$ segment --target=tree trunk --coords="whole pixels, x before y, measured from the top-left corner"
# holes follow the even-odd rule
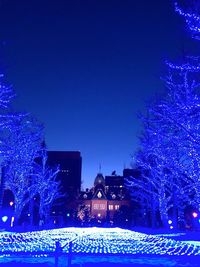
[[[178,220],[179,228],[183,229],[184,227],[185,229],[185,221],[184,208],[183,207],[179,207],[178,212]]]
[[[166,197],[165,194],[164,190],[165,189],[161,190],[159,198],[159,207],[160,215],[163,227],[166,228],[168,228],[168,218],[169,220],[167,209]]]
[[[156,208],[155,201],[154,196],[151,204],[151,226],[152,228],[156,228],[157,225],[156,220]]]
[[[32,198],[30,201],[29,211],[30,215],[30,225],[33,226],[34,216],[34,202]]]
[[[173,191],[173,216],[172,214],[173,219],[172,220],[173,222],[173,226],[176,230],[178,227],[177,212],[177,205],[178,207],[177,202],[177,193],[175,189]]]

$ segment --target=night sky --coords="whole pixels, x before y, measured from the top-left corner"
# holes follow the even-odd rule
[[[187,35],[184,31],[184,24],[182,20],[174,11],[170,0],[148,0],[142,1],[126,0],[0,0],[0,59],[1,69],[5,74],[8,81],[12,84],[17,96],[15,105],[18,110],[29,111],[45,125],[46,142],[49,150],[77,150],[81,152],[83,160],[82,171],[82,178],[84,188],[92,185],[101,163],[101,170],[104,175],[110,175],[115,169],[118,175],[122,173],[124,167],[130,167],[131,156],[138,148],[138,136],[141,131],[137,113],[143,110],[146,102],[164,89],[160,77],[164,71],[163,62],[166,58],[176,59],[180,54],[183,48],[188,46]]]

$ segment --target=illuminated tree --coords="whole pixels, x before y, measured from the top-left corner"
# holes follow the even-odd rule
[[[194,205],[200,210],[199,198],[200,190],[198,170],[199,168],[199,145],[200,141],[199,134],[199,108],[197,107],[193,111],[193,123],[196,127],[189,131],[191,137],[191,130],[193,135],[193,139],[192,146],[189,142],[188,147],[188,152],[190,156],[189,161],[188,159],[189,164],[189,168],[186,170],[186,174],[188,177],[192,177],[191,183],[193,184],[193,188],[192,192],[193,196],[192,200]],[[175,2],[175,11],[185,19],[186,25],[188,30],[193,38],[200,41],[200,0],[193,0],[191,1],[181,1]],[[192,73],[196,72],[200,70],[199,58],[197,56],[195,60],[199,63],[193,66]]]
[[[175,11],[177,12],[184,18],[188,29],[194,39],[200,40],[200,1],[198,0],[192,0],[188,1],[180,1],[176,2],[175,0]],[[183,3],[180,3],[181,2]]]
[[[55,202],[55,200],[56,200],[63,197],[64,196],[61,192],[61,186],[60,181],[57,181],[57,176],[60,171],[59,167],[58,165],[53,168],[49,166],[48,166],[47,162],[48,158],[47,153],[45,148],[44,147],[41,151],[39,161],[35,163],[34,172],[34,185],[35,183],[37,189],[37,193],[39,197],[39,215],[41,220],[44,220],[44,222],[47,222],[49,217],[52,206]]]
[[[7,153],[6,149],[4,145],[4,141],[7,137],[7,134],[11,132],[14,123],[23,116],[22,114],[18,114],[13,112],[11,112],[11,102],[15,95],[14,94],[11,86],[7,86],[4,81],[4,77],[1,73],[0,75],[0,155],[3,156],[4,156],[5,153]]]
[[[148,107],[147,108],[147,115],[143,116],[142,120],[144,127],[144,132],[141,141],[141,149],[136,156],[136,166],[142,170],[141,179],[129,178],[128,186],[140,189],[134,193],[132,189],[132,195],[142,191],[147,199],[152,199],[154,206],[159,209],[161,219],[164,226],[167,225],[168,218],[174,214],[174,221],[176,221],[176,213],[178,213],[178,220],[183,222],[184,216],[184,210],[185,206],[191,204],[197,207],[200,202],[200,180],[199,176],[200,168],[200,99],[196,92],[199,85],[198,79],[199,65],[199,58],[187,57],[187,63],[177,65],[167,62],[168,70],[168,76],[164,79],[167,90],[166,96]]]
[[[182,63],[178,64],[174,64],[166,62],[169,71],[167,76],[164,80],[167,89],[166,96],[156,103],[147,108],[148,117],[143,117],[144,131],[145,135],[141,141],[141,150],[136,156],[136,166],[142,168],[143,172],[141,182],[134,178],[129,178],[129,186],[135,186],[146,192],[146,196],[156,196],[156,206],[159,206],[161,218],[169,216],[171,207],[173,207],[174,218],[178,213],[178,218],[179,222],[184,220],[184,210],[187,205],[192,205],[200,210],[200,177],[199,179],[200,168],[200,98],[198,94],[200,63],[199,57],[186,57]],[[181,1],[175,2],[175,11],[179,13],[185,20],[187,27],[193,38],[200,40],[200,0],[193,0],[191,1]]]
[[[59,171],[58,165],[55,169],[49,167],[47,164],[47,155],[46,151],[42,145],[44,139],[43,136],[43,127],[34,119],[27,114],[22,114],[11,112],[11,101],[15,95],[11,87],[5,85],[3,79],[3,75],[0,75],[0,154],[2,157],[2,165],[4,169],[3,181],[4,183],[4,190],[10,190],[14,197],[14,209],[15,221],[17,224],[25,206],[33,204],[33,199],[38,195],[40,200],[39,205],[39,213],[41,218],[45,219],[48,217],[51,207],[55,200],[61,197],[60,188],[60,182],[56,181],[56,178]]]
[[[127,180],[127,185],[131,190],[132,199],[139,202],[141,207],[151,211],[152,226],[156,226],[155,216],[156,218],[156,212],[159,211],[161,219],[163,226],[167,226],[168,218],[168,212],[170,208],[172,208],[171,204],[172,194],[171,182],[170,177],[170,173],[168,169],[168,164],[166,155],[164,153],[164,149],[166,146],[161,141],[161,135],[157,132],[158,124],[153,115],[149,116],[142,117],[143,127],[144,125],[144,131],[141,138],[141,148],[138,152],[135,157],[135,168],[138,168],[140,171],[140,177],[129,177]]]
[[[192,65],[190,64],[185,65],[181,66],[177,69],[176,65],[176,71],[181,72],[184,79],[185,97],[182,102],[182,108],[177,116],[179,115],[181,118],[185,118],[185,121],[180,119],[179,118],[178,125],[180,128],[181,126],[182,134],[181,138],[184,145],[181,150],[180,153],[182,152],[182,158],[181,165],[184,170],[183,176],[184,178],[185,192],[184,196],[190,196],[189,200],[191,204],[200,210],[200,180],[199,176],[200,166],[200,110],[200,97],[196,93],[199,88],[199,75],[200,67],[199,58],[192,58]],[[171,68],[174,66],[172,64]]]
[[[5,182],[5,189],[9,190],[14,194],[15,221],[17,222],[24,208],[29,202],[37,192],[36,184],[34,183],[32,179],[34,168],[34,162],[37,157],[39,157],[39,152],[41,148],[42,136],[42,126],[32,119],[26,116],[17,121],[12,127],[12,132],[9,133],[6,140],[4,142],[4,146],[7,151],[4,156]]]

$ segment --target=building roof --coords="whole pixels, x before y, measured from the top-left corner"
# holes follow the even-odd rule
[[[94,181],[94,185],[95,187],[99,185],[105,186],[105,180],[102,174],[100,173],[98,173]]]
[[[102,189],[98,189],[94,194],[92,198],[92,199],[96,199],[100,200],[105,199],[106,201],[107,198],[105,194]]]

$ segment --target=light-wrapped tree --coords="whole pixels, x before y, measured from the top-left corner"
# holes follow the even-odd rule
[[[33,119],[27,116],[17,121],[12,128],[12,132],[8,135],[6,140],[3,142],[7,152],[4,156],[5,189],[9,190],[13,193],[14,199],[14,208],[15,222],[17,223],[24,208],[34,196],[36,194],[37,190],[36,184],[34,183],[32,178],[33,176],[34,164],[35,160],[39,155],[43,138],[42,134],[43,132],[43,127]]]
[[[159,211],[161,219],[163,226],[167,226],[168,220],[168,212],[172,206],[172,193],[171,178],[171,174],[169,170],[168,160],[165,153],[166,143],[165,145],[164,137],[160,135],[160,129],[158,126],[159,117],[154,117],[155,114],[142,117],[144,129],[142,136],[140,139],[141,143],[141,148],[137,153],[135,157],[135,166],[133,167],[140,169],[140,177],[129,177],[127,180],[127,186],[132,188],[131,193],[132,196],[142,202],[142,205],[151,211],[152,227],[156,225],[155,219],[157,210]]]
[[[158,207],[163,225],[167,225],[168,218],[174,214],[174,223],[177,220],[176,215],[178,212],[178,221],[181,222],[184,218],[184,210],[185,206],[194,203],[200,203],[199,195],[200,181],[198,174],[200,170],[200,159],[199,155],[200,135],[200,99],[196,92],[199,85],[197,75],[199,71],[199,65],[198,58],[187,58],[187,63],[177,65],[167,62],[168,70],[168,74],[165,79],[165,83],[167,90],[165,97],[146,108],[148,116],[143,116],[144,133],[141,139],[141,148],[139,152],[136,156],[136,167],[142,169],[141,179],[131,178],[128,179],[128,185],[140,188],[146,192],[147,196],[151,195],[155,206]]]
[[[25,115],[17,113],[11,111],[11,103],[15,95],[11,86],[7,86],[4,80],[4,75],[0,73],[0,156],[4,156],[7,153],[6,148],[4,145],[4,141],[7,137],[7,133],[8,135],[12,130],[14,123],[19,120]]]
[[[55,201],[63,197],[64,196],[61,192],[61,182],[57,180],[57,176],[60,171],[59,167],[58,165],[53,167],[48,165],[47,161],[48,159],[47,152],[44,146],[40,153],[40,157],[38,161],[34,163],[34,173],[33,177],[34,183],[37,189],[37,194],[39,197],[39,214],[41,221],[42,219],[44,223],[47,223],[49,218],[51,209],[53,204],[55,204]]]
[[[9,153],[8,148],[6,144],[8,136],[12,133],[14,125],[26,115],[22,114],[13,111],[11,105],[12,101],[15,96],[14,92],[13,91],[12,86],[8,86],[5,81],[4,76],[3,74],[0,74],[0,152],[1,162],[0,167],[1,169],[4,164],[4,159]],[[3,175],[1,176],[0,185],[0,207],[2,204],[4,188],[5,189],[4,183],[5,185],[5,176]]]
[[[193,0],[187,1],[187,0],[185,1],[175,1],[175,11],[179,13],[185,20],[187,28],[191,35],[194,39],[200,40],[200,1],[198,0]]]

